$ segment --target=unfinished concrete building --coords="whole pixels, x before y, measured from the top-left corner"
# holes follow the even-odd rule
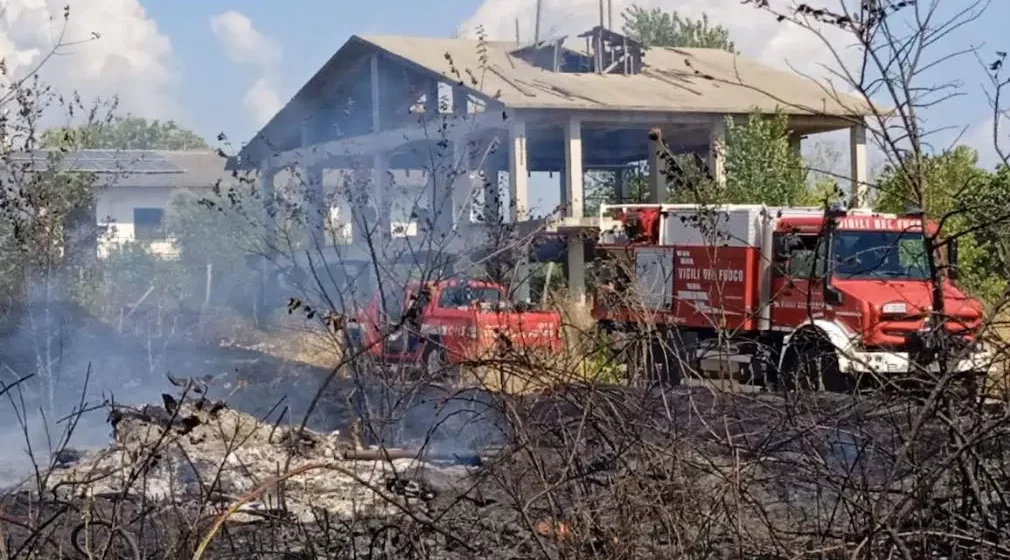
[[[667,191],[656,145],[647,132],[658,128],[673,152],[699,154],[716,180],[724,180],[724,117],[779,110],[788,114],[796,149],[806,135],[850,129],[852,195],[865,199],[866,163],[866,104],[798,75],[776,70],[728,52],[708,49],[646,48],[622,35],[598,27],[567,42],[563,39],[533,45],[460,39],[408,37],[352,37],[243,149],[232,165],[258,171],[264,192],[272,192],[277,171],[294,166],[303,171],[310,191],[321,195],[324,169],[355,169],[369,176],[349,197],[353,243],[340,249],[351,252],[365,248],[362,234],[372,222],[380,238],[391,236],[391,200],[404,197],[421,201],[411,219],[424,215],[436,236],[458,238],[457,251],[475,246],[479,230],[500,217],[528,231],[548,231],[568,238],[568,284],[574,300],[585,297],[585,254],[580,235],[596,227],[597,218],[584,215],[584,173],[594,170],[616,171],[619,186],[625,165],[649,160],[649,201],[662,202]],[[531,171],[550,171],[560,174],[560,211],[554,216],[533,220],[529,213]],[[391,187],[391,176],[408,170],[426,170],[426,180],[412,188]],[[509,209],[504,211],[497,196],[498,178],[507,176]],[[311,229],[322,232],[321,216]],[[528,297],[527,290],[519,287],[518,298]]]

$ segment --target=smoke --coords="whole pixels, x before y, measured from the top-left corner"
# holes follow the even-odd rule
[[[68,445],[79,450],[107,446],[111,434],[101,404],[107,400],[138,404],[156,401],[166,385],[164,375],[159,376],[144,365],[144,349],[123,339],[109,326],[95,319],[68,298],[40,286],[33,286],[15,331],[0,340],[0,378],[6,386],[27,375],[33,376],[0,398],[0,419],[6,429],[0,430],[0,487],[16,483],[32,472],[32,463],[44,468],[49,465],[51,453],[59,450],[66,436],[70,436]]]

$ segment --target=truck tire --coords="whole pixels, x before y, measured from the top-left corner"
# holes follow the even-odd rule
[[[784,389],[790,391],[821,391],[845,393],[852,392],[855,388],[852,377],[840,371],[836,350],[827,339],[818,333],[808,330],[797,333],[788,346],[780,378]]]
[[[435,378],[450,377],[449,366],[444,349],[438,342],[426,344],[423,354],[423,368],[424,372],[429,379]]]

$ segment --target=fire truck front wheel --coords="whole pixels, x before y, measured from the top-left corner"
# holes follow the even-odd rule
[[[836,349],[826,337],[814,331],[806,330],[795,334],[786,349],[786,354],[780,377],[784,389],[794,391],[814,391],[849,392],[854,389],[851,377],[840,371]]]
[[[429,342],[425,347],[423,354],[423,367],[426,375],[436,377],[445,377],[449,376],[449,363],[445,354],[444,348],[438,342]]]

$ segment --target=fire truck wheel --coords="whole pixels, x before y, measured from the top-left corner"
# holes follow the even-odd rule
[[[440,377],[447,375],[448,362],[445,356],[443,349],[436,344],[431,344],[426,347],[423,357],[425,372],[428,376],[435,376]]]
[[[832,344],[820,334],[809,331],[801,331],[794,338],[789,347],[782,373],[782,382],[786,390],[801,391],[810,391],[849,392],[854,388],[851,377],[840,372],[836,351]]]

